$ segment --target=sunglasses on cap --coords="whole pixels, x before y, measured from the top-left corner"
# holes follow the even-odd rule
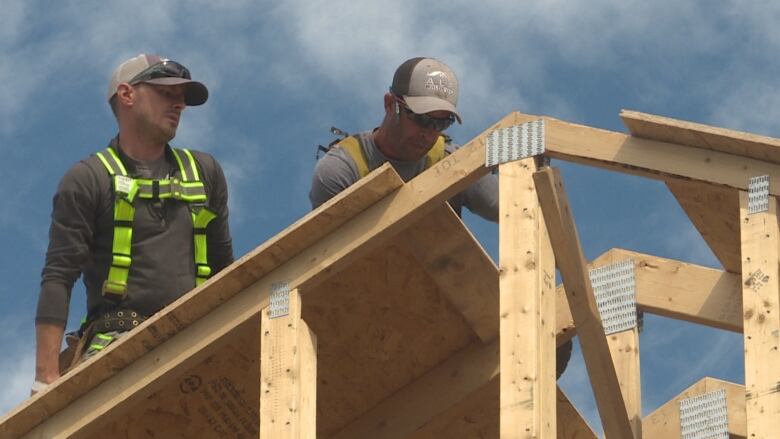
[[[394,96],[395,100],[400,103],[404,111],[413,122],[421,128],[434,130],[435,131],[442,132],[451,126],[455,121],[455,116],[451,114],[445,118],[437,118],[424,114],[419,114],[412,111],[401,98]]]
[[[149,80],[161,78],[176,78],[191,79],[191,74],[187,68],[175,61],[165,59],[144,69],[131,79],[128,83],[132,85]]]

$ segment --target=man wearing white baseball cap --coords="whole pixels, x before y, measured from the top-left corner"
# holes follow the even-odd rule
[[[433,58],[417,57],[405,61],[396,69],[389,92],[383,98],[384,118],[377,128],[346,136],[342,139],[332,142],[327,152],[318,162],[315,168],[309,197],[314,209],[386,162],[391,164],[404,181],[409,181],[458,148],[443,132],[455,122],[462,122],[457,109],[459,89],[458,80],[451,68],[442,62]],[[448,201],[455,211],[460,214],[463,206],[486,219],[498,222],[498,191],[497,176],[488,174]],[[572,345],[571,340],[557,349],[557,377],[561,376],[571,355]]]
[[[170,147],[168,143],[174,138],[183,112],[187,106],[201,105],[209,99],[206,86],[192,79],[189,70],[177,62],[154,55],[141,54],[124,62],[116,68],[109,82],[107,99],[118,123],[118,133],[104,149],[74,165],[63,177],[54,197],[49,245],[43,270],[36,320],[36,380],[32,391],[40,391],[81,359],[98,353],[116,339],[233,261],[232,242],[228,225],[227,184],[221,167],[211,155],[197,151]],[[87,314],[78,332],[78,344],[68,351],[75,353],[72,360],[61,357],[59,352],[67,320],[71,289],[81,274],[87,291]]]

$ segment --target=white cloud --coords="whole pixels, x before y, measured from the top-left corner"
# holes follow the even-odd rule
[[[0,377],[2,377],[2,386],[3,390],[0,394],[0,416],[9,411],[29,397],[30,388],[33,382],[35,368],[34,351],[29,349],[31,336],[19,336],[19,334],[31,334],[31,320],[28,316],[10,315],[3,315],[3,322],[4,330],[0,336],[0,345],[3,349],[3,354],[0,358]]]

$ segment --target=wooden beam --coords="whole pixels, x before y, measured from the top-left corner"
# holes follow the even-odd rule
[[[778,266],[780,260],[777,211],[777,199],[769,196],[769,211],[748,214],[748,194],[742,190],[740,197],[741,234],[745,367],[747,430],[749,437],[766,438],[776,436],[780,429],[780,339],[780,270]]]
[[[718,151],[730,154],[754,158],[758,160],[780,164],[780,139],[686,121],[628,110],[621,110],[620,116],[624,124],[629,130],[633,136]]]
[[[81,374],[83,380],[76,380],[84,388],[73,390],[78,397],[101,382],[111,391],[89,393],[77,405],[71,395],[55,400],[55,407],[49,406],[40,398],[8,416],[14,420],[0,424],[0,436],[10,431],[16,437],[41,422],[39,431],[61,431],[72,427],[73,434],[93,428],[113,416],[117,416],[133,402],[140,401],[165,385],[174,377],[203,360],[210,348],[205,336],[210,340],[218,339],[249,319],[255,318],[268,303],[268,292],[272,283],[287,280],[291,288],[299,288],[302,294],[355,260],[375,249],[489,171],[484,165],[485,155],[484,138],[495,129],[518,123],[514,114],[510,115],[452,154],[397,190],[393,196],[385,197],[346,222],[340,227],[296,255],[282,262],[288,251],[277,254],[274,243],[264,244],[261,251],[256,251],[238,261],[231,270],[227,270],[144,323],[145,331],[125,338],[69,374]],[[188,326],[182,324],[187,309],[202,317]],[[166,361],[153,361],[159,355],[156,350],[164,347]],[[76,384],[65,378],[61,383],[69,390]],[[270,265],[255,266],[255,259],[267,260]],[[143,363],[146,367],[135,366],[142,360],[141,356],[150,359]],[[150,330],[160,324],[167,332]],[[56,386],[47,393],[64,391]],[[277,268],[266,271],[275,261]],[[24,410],[34,404],[32,411]],[[249,288],[244,285],[254,280]]]
[[[695,180],[738,189],[746,190],[749,178],[758,175],[770,175],[770,194],[780,195],[780,165],[740,156],[699,148],[639,138],[624,134],[566,122],[545,116],[546,149],[545,156],[659,180],[679,179],[686,180]],[[523,121],[539,119],[541,117],[523,114],[517,117]]]
[[[402,233],[407,236],[400,240],[417,259],[429,275],[433,278],[440,290],[463,316],[483,342],[489,342],[498,336],[499,326],[497,317],[499,308],[498,291],[498,269],[482,247],[465,226],[461,220],[448,204],[443,204]]]
[[[557,392],[557,439],[597,439],[597,435],[562,390],[558,387]]]
[[[557,169],[548,168],[534,174],[534,179],[560,273],[563,280],[582,349],[606,438],[628,438],[633,437],[629,418],[607,342],[590,282],[587,265],[579,241],[568,201]]]
[[[329,439],[361,439],[365,438],[382,439],[405,438],[424,426],[437,415],[444,412],[459,401],[465,400],[499,375],[499,343],[495,338],[491,343],[485,344],[478,341],[473,343],[378,405],[352,422]]]
[[[316,439],[316,392],[317,388],[316,371],[316,337],[301,318],[301,299],[298,290],[289,291],[288,315],[271,317],[269,307],[261,313],[260,340],[260,424],[260,439]]]
[[[645,312],[735,332],[742,332],[742,290],[739,275],[676,260],[663,258],[622,249],[614,248],[594,260],[593,266],[606,265],[610,259],[616,261],[634,259],[635,265],[636,297],[638,308]]]
[[[553,324],[555,313],[555,263],[534,186],[533,175],[536,169],[534,158],[499,165],[499,220],[501,381],[500,404],[500,430],[502,438],[536,437],[545,438],[556,438],[555,405],[555,328]]]
[[[681,437],[680,415],[679,404],[681,400],[722,389],[726,390],[726,400],[728,421],[728,431],[731,438],[746,438],[745,407],[745,386],[707,377],[700,380],[648,415],[643,420],[643,434],[646,439],[656,439],[677,438]]]
[[[669,180],[666,184],[694,225],[715,255],[726,270],[733,273],[739,273],[741,269],[740,244],[739,240],[738,191],[734,189],[704,183]]]

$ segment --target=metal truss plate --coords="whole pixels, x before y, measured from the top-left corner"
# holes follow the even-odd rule
[[[634,260],[627,260],[618,263],[590,270],[589,273],[593,290],[595,295],[603,326],[607,335],[633,328],[637,326],[637,318],[635,294]]]
[[[693,397],[680,400],[679,404],[681,435],[681,439],[729,439],[726,394],[724,388]]]
[[[289,314],[289,282],[278,282],[271,285],[269,312],[269,318],[272,319],[279,317],[285,316]]]
[[[496,130],[491,133],[487,139],[486,156],[486,167],[491,167],[499,164],[517,160],[541,154],[545,152],[545,128],[543,119],[538,120]]]
[[[748,213],[751,214],[767,211],[769,206],[769,175],[764,175],[762,176],[754,177],[750,179],[748,189]]]

